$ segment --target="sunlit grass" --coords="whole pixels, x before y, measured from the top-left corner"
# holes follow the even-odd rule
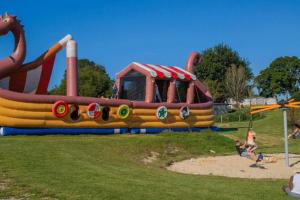
[[[222,124],[226,127],[240,127],[237,131],[222,133],[207,132],[203,133],[167,133],[155,135],[123,135],[101,136],[90,135],[68,136],[59,135],[51,136],[26,136],[4,137],[0,138],[0,191],[0,199],[12,197],[30,199],[131,199],[244,199],[248,199],[250,194],[252,199],[284,199],[288,197],[281,191],[281,186],[288,181],[282,180],[253,180],[208,176],[185,175],[167,171],[164,167],[175,161],[205,155],[216,155],[235,154],[234,142],[231,138],[245,138],[248,122]],[[257,133],[257,141],[261,151],[270,153],[283,152],[282,118],[280,111],[268,112],[266,118],[254,122],[254,129]],[[150,156],[154,152],[158,153],[157,160],[147,164],[142,162],[145,157]],[[296,153],[300,150],[299,141],[290,141],[290,150]],[[210,154],[211,150],[217,154]]]

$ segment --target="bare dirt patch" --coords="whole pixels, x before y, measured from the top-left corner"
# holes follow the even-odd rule
[[[3,191],[8,190],[6,189],[10,189],[9,188],[10,181],[8,180],[0,180],[0,192]]]
[[[254,161],[241,157],[237,155],[223,156],[207,157],[193,158],[191,159],[173,163],[173,164],[167,167],[167,169],[173,171],[188,174],[205,175],[224,176],[228,177],[249,178],[260,179],[264,178],[279,179],[287,179],[296,172],[300,172],[300,155],[294,154],[289,154],[290,167],[285,166],[284,154],[273,154],[269,156],[274,156],[278,158],[278,161],[275,163],[271,163],[263,162],[256,166]]]
[[[160,154],[156,152],[152,151],[151,151],[149,155],[142,160],[143,162],[143,163],[147,164],[151,163],[156,160],[158,159],[158,157]]]

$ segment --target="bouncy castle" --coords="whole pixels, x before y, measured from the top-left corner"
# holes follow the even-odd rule
[[[196,77],[193,73],[193,67],[200,63],[200,54],[194,51],[188,58],[184,69],[174,66],[167,66],[156,64],[148,64],[133,62],[116,75],[116,80],[112,98],[81,97],[78,93],[78,87],[77,54],[77,44],[70,35],[66,36],[33,61],[28,63],[23,63],[26,55],[26,42],[23,27],[17,18],[6,13],[0,19],[0,36],[5,35],[12,31],[15,41],[15,47],[13,53],[8,57],[0,61],[0,135],[35,134],[103,134],[126,133],[157,133],[165,130],[178,131],[196,131],[213,126],[213,100],[209,91]],[[66,50],[66,96],[47,95],[47,90],[55,60],[55,55],[65,48]]]

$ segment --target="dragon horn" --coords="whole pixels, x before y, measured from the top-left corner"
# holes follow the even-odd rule
[[[5,12],[2,16],[2,18],[5,18],[9,16],[7,12]]]

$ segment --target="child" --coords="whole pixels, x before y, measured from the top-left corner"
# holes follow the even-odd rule
[[[291,138],[296,139],[300,138],[300,125],[296,123],[295,122],[294,127],[293,133],[289,134],[288,138],[290,139]]]
[[[249,151],[246,149],[250,148],[246,145],[246,142],[245,144],[241,144],[241,143],[238,139],[237,141],[236,139],[235,144],[236,149],[241,157],[245,157],[252,160],[256,162],[256,163],[261,161],[264,158],[260,156],[258,157],[256,157],[255,153],[253,151]]]
[[[251,153],[253,153],[256,148],[257,150],[257,144],[256,146],[255,139],[256,133],[251,129],[248,131],[246,143],[247,147],[247,151]]]

